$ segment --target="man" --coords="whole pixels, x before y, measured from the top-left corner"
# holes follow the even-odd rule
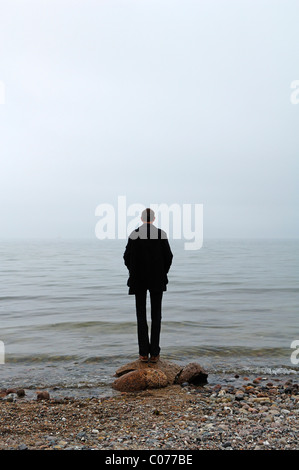
[[[124,255],[124,262],[129,271],[129,278],[127,284],[129,288],[129,294],[135,295],[135,299],[137,320],[137,330],[139,349],[139,359],[146,363],[150,354],[150,361],[155,363],[158,362],[160,353],[160,336],[162,312],[162,301],[163,291],[167,290],[166,286],[168,282],[167,274],[171,266],[173,255],[170,248],[166,233],[153,225],[155,218],[154,210],[147,208],[142,212],[141,219],[143,224],[130,234]],[[147,319],[146,316],[146,304],[147,290],[150,294],[151,308],[151,335],[149,340]]]

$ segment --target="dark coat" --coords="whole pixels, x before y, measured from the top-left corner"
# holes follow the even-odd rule
[[[130,234],[124,255],[124,262],[129,271],[129,278],[127,284],[129,288],[129,294],[134,294],[139,291],[147,289],[154,291],[166,291],[166,286],[168,282],[167,274],[171,266],[173,255],[170,248],[166,233],[160,229],[151,224],[145,223]]]

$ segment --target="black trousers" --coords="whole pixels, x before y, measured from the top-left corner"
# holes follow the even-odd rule
[[[160,351],[160,336],[162,312],[162,301],[163,291],[158,292],[150,291],[151,315],[151,334],[149,339],[147,319],[146,310],[147,290],[143,290],[135,294],[136,311],[137,319],[137,329],[139,349],[139,355],[146,356],[149,354],[153,356],[159,355]]]

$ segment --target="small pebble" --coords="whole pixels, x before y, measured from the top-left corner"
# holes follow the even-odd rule
[[[41,391],[43,392],[37,392],[37,400],[49,400],[50,398],[49,392],[45,391]]]

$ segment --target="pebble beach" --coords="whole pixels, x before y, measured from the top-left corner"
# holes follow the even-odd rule
[[[298,438],[299,388],[293,379],[286,379],[266,377],[233,377],[231,383],[200,386],[185,384],[131,393],[120,393],[106,397],[74,398],[70,397],[56,398],[45,392],[41,393],[34,398],[27,399],[26,390],[2,390],[0,402],[0,450],[177,450],[298,450]]]

